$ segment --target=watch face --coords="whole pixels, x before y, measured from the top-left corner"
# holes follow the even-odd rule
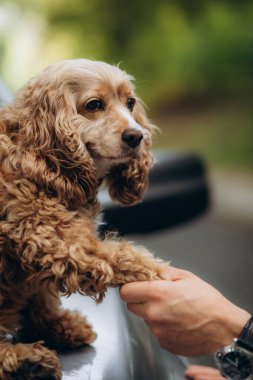
[[[231,351],[223,356],[222,361],[222,371],[225,376],[232,379],[239,380],[247,379],[252,373],[252,367],[251,360],[243,353],[239,351]]]

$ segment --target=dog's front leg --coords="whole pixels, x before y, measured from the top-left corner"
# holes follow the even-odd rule
[[[142,246],[138,246],[123,240],[119,241],[106,240],[100,242],[97,256],[109,264],[112,270],[112,278],[108,286],[117,286],[128,282],[137,281],[144,281],[164,278],[165,272],[169,264],[158,258],[153,257],[153,255]]]
[[[153,258],[144,248],[135,246],[124,241],[116,241],[108,240],[100,241],[96,235],[93,221],[88,217],[67,211],[60,205],[55,204],[47,206],[48,202],[24,222],[18,223],[16,227],[9,223],[5,224],[5,233],[16,243],[11,245],[18,255],[20,264],[26,275],[26,281],[34,285],[46,286],[54,294],[60,292],[67,295],[77,292],[101,299],[108,286],[117,286],[127,282],[147,280],[161,278],[165,264]],[[20,224],[24,232],[20,234]]]
[[[27,279],[33,282],[46,286],[55,293],[60,292],[68,295],[77,291],[85,295],[101,300],[107,288],[121,285],[128,282],[151,280],[163,278],[163,272],[168,265],[157,258],[156,260],[145,248],[136,246],[124,241],[98,240],[94,233],[86,226],[83,228],[78,229],[69,228],[66,233],[68,236],[63,235],[61,240],[57,235],[46,241],[41,239],[39,244],[43,246],[43,252],[39,252],[38,247],[31,241],[22,254],[22,260],[23,264],[29,271]],[[35,254],[31,254],[33,249]]]
[[[102,241],[98,240],[95,235],[90,234],[75,236],[76,232],[73,231],[73,242],[68,244],[62,240],[55,239],[43,247],[43,254],[40,259],[29,263],[29,268],[28,280],[45,285],[55,293],[60,292],[68,295],[77,291],[85,295],[88,295],[101,301],[105,292],[108,287],[115,287],[128,282],[151,280],[163,278],[163,272],[167,268],[167,264],[158,259],[155,259],[145,248],[133,245],[124,241],[112,241],[108,240]],[[27,256],[26,249],[23,254],[23,258]],[[27,247],[29,254],[31,248]]]
[[[83,236],[76,244],[69,247],[70,258],[61,264],[65,268],[64,275],[57,279],[58,286],[63,292],[67,284],[68,292],[74,283],[79,292],[93,297],[98,301],[102,300],[106,290],[109,287],[116,287],[129,282],[138,281],[146,281],[166,278],[164,277],[169,264],[155,257],[143,247],[135,245],[126,241],[98,240],[94,235],[89,237]],[[53,265],[52,270],[56,271]]]

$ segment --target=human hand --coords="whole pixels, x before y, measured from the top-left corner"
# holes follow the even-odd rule
[[[193,356],[213,353],[216,349],[229,343],[238,335],[250,316],[247,312],[241,309],[230,302],[216,289],[192,273],[172,267],[168,267],[167,274],[167,280],[128,283],[121,288],[120,293],[122,299],[127,302],[128,309],[135,314],[143,318],[163,348],[176,354],[188,356]]]
[[[193,365],[188,367],[184,374],[188,379],[195,380],[224,380],[224,378],[217,369],[209,367],[196,365]]]

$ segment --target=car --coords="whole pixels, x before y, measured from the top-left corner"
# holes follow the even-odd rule
[[[98,305],[91,299],[78,294],[74,294],[68,298],[62,297],[63,306],[70,309],[78,309],[82,314],[87,315],[89,320],[98,334],[98,338],[93,345],[60,354],[63,373],[63,380],[156,380],[177,380],[184,379],[184,371],[188,363],[186,359],[172,354],[162,349],[155,338],[151,334],[143,321],[127,312],[126,308],[119,298],[118,289],[109,289],[103,302]],[[124,207],[112,203],[106,190],[102,190],[99,195],[103,211],[103,222],[99,225],[101,236],[110,231],[116,231],[120,236],[138,235],[140,241],[142,236],[156,234],[165,229],[172,228],[192,220],[200,216],[208,209],[209,201],[209,190],[205,167],[202,158],[195,154],[176,151],[154,151],[156,162],[150,174],[149,185],[142,202],[134,206]],[[0,105],[10,102],[11,96],[6,86],[1,81],[0,90]]]

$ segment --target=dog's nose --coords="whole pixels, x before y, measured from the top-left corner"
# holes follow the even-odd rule
[[[129,147],[134,148],[138,146],[143,138],[143,135],[141,131],[133,129],[134,128],[128,128],[130,129],[126,129],[122,134],[122,141],[124,141]]]

